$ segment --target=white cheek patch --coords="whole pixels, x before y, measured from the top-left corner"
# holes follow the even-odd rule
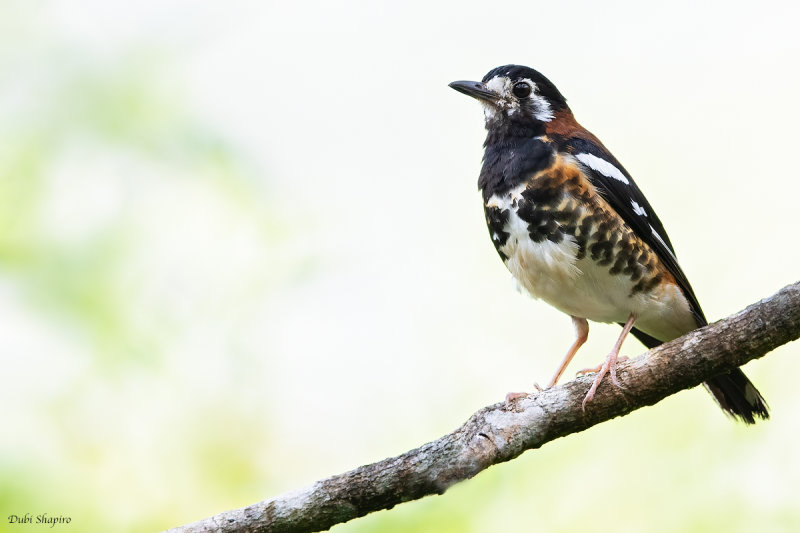
[[[521,81],[529,84],[531,87],[531,94],[529,98],[535,110],[534,117],[541,122],[550,122],[554,117],[551,106],[547,99],[537,94],[538,86],[531,80],[526,78]]]
[[[497,76],[485,83],[486,89],[487,89],[499,95],[500,101],[496,104],[483,102],[484,113],[486,122],[490,122],[496,118],[499,110],[497,105],[502,105],[510,80],[508,77],[501,76]]]
[[[627,185],[630,183],[628,179],[617,167],[605,160],[589,153],[578,153],[575,157],[581,162],[590,168],[605,176],[619,181]]]
[[[501,76],[497,76],[486,82],[486,88],[491,91],[503,96],[506,94],[507,87],[510,83],[510,79],[507,77]]]
[[[538,120],[544,122],[548,122],[555,118],[549,103],[545,98],[535,95],[530,98],[535,102],[536,110],[534,117]]]
[[[635,201],[631,200],[631,205],[635,214],[645,217],[647,217],[647,213],[646,210]]]

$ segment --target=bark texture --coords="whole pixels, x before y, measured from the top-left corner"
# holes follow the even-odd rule
[[[762,356],[775,348],[800,337],[800,286],[798,282],[732,316],[653,349],[642,356],[618,365],[618,377],[624,388],[615,388],[606,377],[584,412],[581,404],[594,376],[584,376],[559,386],[515,400],[508,405],[499,403],[481,409],[454,432],[402,454],[319,481],[305,488],[170,530],[174,533],[219,532],[250,532],[299,533],[325,530],[337,524],[431,494],[440,494],[453,484],[470,478],[492,465],[510,460],[529,450],[566,435],[582,431],[594,425],[655,403],[672,394],[698,385],[711,377]]]

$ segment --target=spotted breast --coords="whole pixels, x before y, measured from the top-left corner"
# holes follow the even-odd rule
[[[553,152],[553,162],[509,190],[496,190],[485,202],[486,219],[494,245],[509,270],[525,291],[566,313],[599,322],[624,322],[631,313],[638,317],[637,328],[656,338],[674,338],[697,327],[688,304],[671,273],[664,267],[653,250],[618,216],[586,177],[576,157]]]

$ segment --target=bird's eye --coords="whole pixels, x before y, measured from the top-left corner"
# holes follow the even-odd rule
[[[529,96],[531,92],[531,87],[528,83],[524,82],[518,82],[513,86],[512,93],[518,98],[525,98]]]

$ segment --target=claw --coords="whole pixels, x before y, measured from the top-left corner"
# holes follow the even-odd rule
[[[592,400],[599,385],[602,381],[606,374],[609,374],[612,382],[617,388],[623,388],[618,380],[616,372],[616,366],[618,362],[626,360],[627,358],[620,358],[619,353],[622,344],[625,338],[632,328],[636,318],[631,314],[624,326],[623,330],[613,348],[606,357],[603,363],[600,367],[581,370],[578,374],[583,374],[593,372],[598,372],[594,380],[591,387],[582,401],[582,409],[585,410],[586,404]]]
[[[604,365],[597,365],[599,366],[586,368],[577,371],[575,376],[580,376],[592,373],[600,372]],[[622,362],[629,360],[627,356],[618,357],[616,361],[617,363]],[[614,365],[613,370],[613,380],[615,384],[619,384],[616,380],[616,365]],[[620,385],[621,389],[623,387]]]
[[[592,400],[596,391],[606,374],[609,374],[612,382],[617,388],[623,388],[619,382],[616,375],[616,366],[618,361],[617,354],[613,351],[608,354],[604,363],[596,371],[598,372],[591,387],[582,402],[582,408],[585,410],[586,403]]]

